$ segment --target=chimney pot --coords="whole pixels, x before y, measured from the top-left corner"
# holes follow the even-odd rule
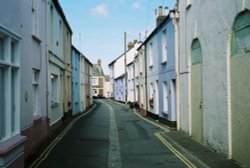
[[[165,16],[168,16],[169,12],[169,11],[168,7],[165,7]]]
[[[162,6],[159,6],[158,12],[158,16],[162,16],[163,14]]]

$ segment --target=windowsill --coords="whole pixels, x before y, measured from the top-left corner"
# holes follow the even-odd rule
[[[191,3],[189,3],[188,5],[187,3],[186,10],[187,10],[191,7]]]
[[[28,139],[25,136],[17,135],[13,137],[12,137],[9,139],[3,142],[1,142],[0,147],[0,157],[4,156],[8,154],[15,149],[16,149],[23,144],[24,144],[24,142]]]
[[[32,33],[32,38],[39,43],[43,42],[42,41],[37,35],[33,34]]]
[[[164,60],[160,63],[163,65],[165,65],[167,62],[167,60]]]
[[[60,104],[57,102],[53,103],[51,105],[52,108],[55,108],[59,106]]]

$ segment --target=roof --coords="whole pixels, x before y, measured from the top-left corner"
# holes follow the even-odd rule
[[[127,51],[123,53],[109,64],[107,65],[109,66],[113,65],[116,61],[117,60],[123,56],[126,54],[124,53],[127,53],[135,47],[133,47],[127,50]],[[137,44],[142,44],[142,42],[140,41],[138,41]],[[136,44],[135,42],[134,46]]]
[[[104,76],[104,73],[102,67],[98,64],[93,64],[93,67],[92,72],[93,76]]]
[[[169,13],[161,23],[161,24],[158,25],[151,33],[146,39],[140,47],[143,45],[144,45],[158,32],[167,22],[171,20],[170,13],[174,11],[172,9]]]
[[[93,65],[86,56],[81,53],[74,45],[70,46],[72,47],[72,51],[73,50],[79,54],[80,56],[84,57],[85,61],[86,60],[92,67]]]
[[[60,15],[65,23],[71,34],[73,33],[71,28],[67,20],[61,7],[58,1],[59,0],[52,0],[52,1],[57,9]]]

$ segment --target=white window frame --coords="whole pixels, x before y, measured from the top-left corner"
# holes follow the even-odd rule
[[[162,63],[166,63],[167,61],[167,30],[165,29],[162,33]]]
[[[52,106],[56,106],[58,103],[58,80],[59,80],[57,75],[51,74],[51,88],[50,86],[51,92],[51,104]]]
[[[166,81],[164,82],[163,83],[163,113],[164,113],[168,114],[169,108],[168,104],[169,102],[168,86]]]
[[[33,25],[32,32],[33,36],[37,37],[38,39],[39,37],[39,27],[38,23],[39,24],[38,20],[39,16],[38,17],[39,13],[38,14],[39,10],[39,5],[37,3],[39,2],[36,0],[32,0],[32,19]]]
[[[153,43],[151,42],[150,41],[148,50],[149,56],[149,67],[153,67]]]
[[[39,96],[40,98],[39,93],[39,70],[33,69],[33,78],[32,83],[33,87],[32,85],[33,89],[33,116],[36,117],[41,115],[40,113],[39,100]]]
[[[20,133],[20,76],[19,72],[20,62],[20,47],[19,43],[20,39],[20,36],[10,31],[6,28],[0,25],[0,37],[2,40],[3,57],[0,60],[0,67],[2,70],[3,77],[4,82],[1,81],[2,87],[2,95],[1,96],[3,100],[2,100],[0,115],[0,143]]]

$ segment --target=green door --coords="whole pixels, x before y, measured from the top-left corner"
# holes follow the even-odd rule
[[[198,39],[195,39],[192,44],[191,61],[192,59],[191,74],[191,133],[193,137],[199,141],[202,141],[202,137],[203,131],[202,133],[203,128],[202,117],[203,117],[202,110],[202,56],[200,43]]]
[[[246,11],[238,15],[234,24],[233,29],[231,48],[231,52],[232,54],[230,59],[231,63],[231,101],[232,123],[232,158],[241,163],[245,167],[250,167],[250,161],[249,157],[250,149],[250,12]]]

